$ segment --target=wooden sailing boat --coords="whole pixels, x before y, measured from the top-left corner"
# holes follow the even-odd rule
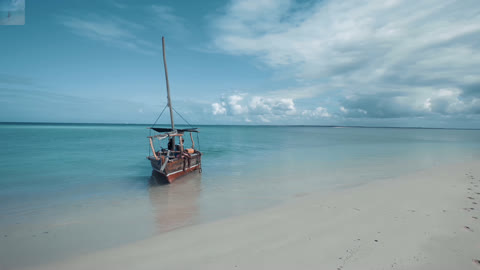
[[[146,158],[151,162],[152,169],[157,172],[170,183],[179,177],[197,170],[201,171],[201,159],[202,153],[195,148],[195,143],[192,134],[194,132],[198,132],[198,128],[178,129],[175,128],[173,116],[173,110],[171,101],[165,50],[165,44],[164,37],[162,37],[162,42],[163,56],[165,72],[168,104],[170,114],[171,128],[161,128],[151,127],[151,129],[159,133],[153,136],[148,136],[152,152],[153,153]],[[185,133],[189,133],[191,141],[191,148],[184,148],[184,139],[183,137]],[[166,148],[161,147],[161,142],[165,140],[169,142]],[[155,148],[155,141],[158,140],[159,147]]]

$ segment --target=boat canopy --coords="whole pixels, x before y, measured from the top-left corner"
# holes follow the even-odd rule
[[[187,132],[200,132],[197,130],[198,128],[179,129],[174,129],[176,130],[169,128],[161,128],[151,127],[149,128],[157,132],[169,132],[176,131],[180,133]]]

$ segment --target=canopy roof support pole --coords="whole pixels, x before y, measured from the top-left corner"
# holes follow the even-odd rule
[[[159,160],[158,156],[156,154],[155,149],[154,147],[152,138],[150,137],[149,139],[151,148],[152,150],[153,155],[157,161],[158,160]]]
[[[195,149],[195,144],[192,134],[192,132],[190,132],[190,136],[192,144],[192,148]]]

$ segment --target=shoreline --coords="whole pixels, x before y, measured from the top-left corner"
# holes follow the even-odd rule
[[[290,269],[294,267],[305,269],[317,268],[328,269],[480,269],[474,260],[480,259],[480,199],[480,160],[466,163],[433,168],[391,179],[380,180],[347,189],[328,192],[307,194],[275,207],[244,215],[208,223],[189,226],[158,235],[146,240],[47,265],[37,265],[34,269],[134,269],[274,269]]]

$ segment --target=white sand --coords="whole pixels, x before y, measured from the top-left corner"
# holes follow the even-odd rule
[[[480,218],[480,203],[480,165],[480,161],[435,168],[415,174],[373,183],[327,194],[310,194],[275,208],[208,224],[197,225],[176,230],[144,241],[46,266],[37,266],[36,269],[328,269],[480,269],[472,260],[480,258]],[[472,231],[463,227],[468,226]]]

